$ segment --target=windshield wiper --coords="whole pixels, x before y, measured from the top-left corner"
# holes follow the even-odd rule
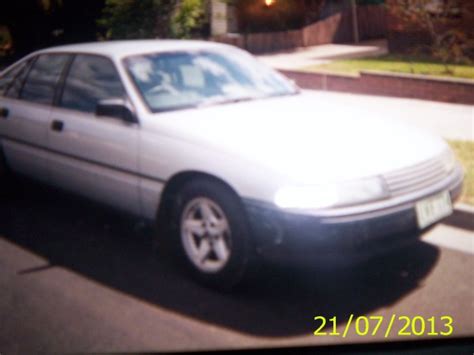
[[[254,100],[259,98],[260,97],[250,96],[243,96],[245,97],[224,98],[220,97],[216,98],[211,98],[200,103],[195,106],[199,108],[211,106],[224,104],[235,103]]]
[[[211,106],[225,104],[236,103],[248,101],[258,100],[283,96],[297,95],[301,92],[295,90],[294,92],[288,92],[271,94],[254,96],[229,97],[224,97],[220,96],[216,97],[212,97],[199,103],[194,106],[198,108]]]

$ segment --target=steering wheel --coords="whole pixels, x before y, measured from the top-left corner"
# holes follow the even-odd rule
[[[179,92],[171,85],[166,83],[162,83],[155,86],[148,90],[147,89],[148,93],[155,94],[162,92],[171,94],[172,95],[177,95]]]

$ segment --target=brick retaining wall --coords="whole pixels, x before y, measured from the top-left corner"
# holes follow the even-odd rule
[[[281,72],[296,82],[301,88],[377,95],[398,97],[413,98],[453,103],[471,104],[474,105],[474,80],[462,79],[440,78],[428,78],[424,76],[416,75],[373,72],[361,72],[360,76],[355,76],[282,70]]]

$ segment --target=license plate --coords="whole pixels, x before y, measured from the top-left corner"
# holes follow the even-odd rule
[[[416,204],[416,212],[418,225],[420,229],[426,228],[428,226],[452,214],[453,210],[450,194],[447,191],[431,197],[421,201]]]

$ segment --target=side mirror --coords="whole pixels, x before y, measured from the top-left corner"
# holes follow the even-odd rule
[[[109,99],[101,100],[97,103],[95,112],[97,116],[101,117],[100,116],[117,118],[129,123],[138,123],[137,118],[131,106],[127,101],[123,99],[118,98],[116,99]]]

